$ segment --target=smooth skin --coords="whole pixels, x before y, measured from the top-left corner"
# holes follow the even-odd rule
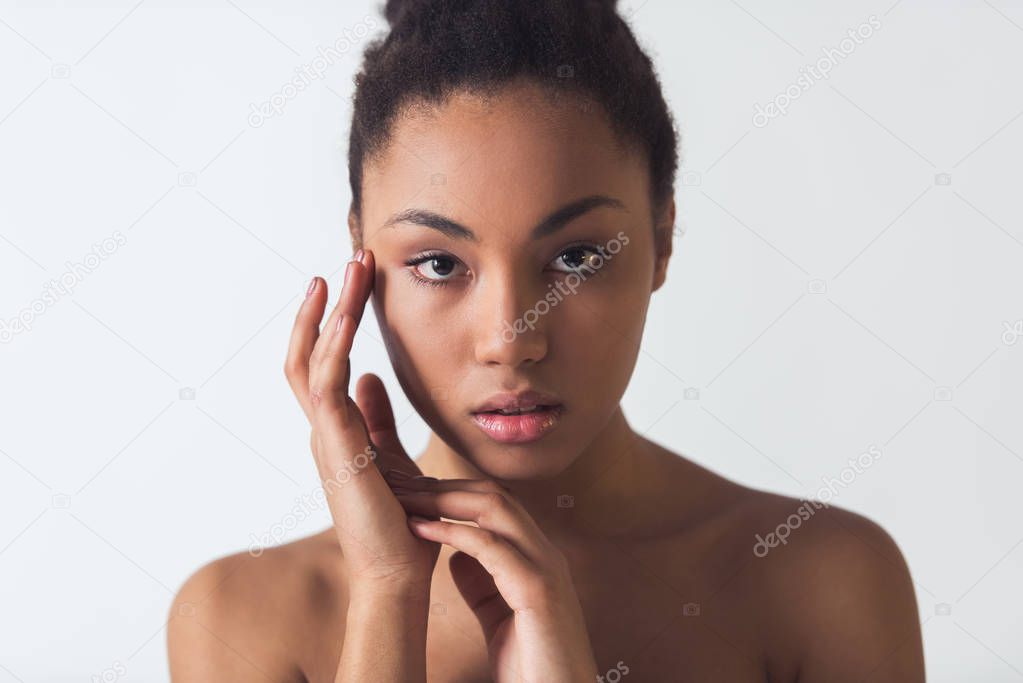
[[[329,285],[318,277],[297,315],[284,370],[311,427],[310,445],[334,523],[333,528],[252,555],[241,552],[215,560],[188,577],[170,611],[168,642],[172,679],[179,683],[228,680],[329,681],[923,681],[920,630],[912,580],[894,541],[872,521],[835,507],[821,508],[764,558],[753,553],[756,540],[790,518],[803,502],[737,485],[644,437],[627,422],[619,406],[637,359],[650,296],[666,279],[674,204],[652,219],[646,167],[641,156],[618,144],[597,107],[549,95],[521,81],[486,99],[464,94],[397,120],[389,147],[365,165],[363,220],[350,219],[353,241],[363,258],[350,264],[339,302],[324,323]],[[425,450],[414,460],[402,449],[383,382],[373,374],[360,376],[351,399],[349,350],[370,297],[398,382],[433,431]],[[567,409],[560,424],[536,443],[499,445],[475,426],[469,413],[493,393],[526,388],[556,393]],[[501,331],[566,277],[566,250],[609,243],[621,230],[630,242],[593,277],[512,340]],[[530,229],[566,203],[597,194],[614,197],[620,204],[590,208],[541,236]],[[473,239],[392,217],[412,207],[432,211],[471,229]],[[408,265],[426,250],[433,260]]]

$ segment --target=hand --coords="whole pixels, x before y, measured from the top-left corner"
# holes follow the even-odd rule
[[[405,512],[391,492],[380,472],[392,468],[416,475],[421,473],[399,442],[389,399],[379,377],[364,374],[357,385],[357,402],[349,398],[350,355],[355,333],[374,283],[375,263],[372,253],[366,251],[362,261],[349,262],[340,298],[320,334],[319,326],[327,299],[327,284],[317,276],[297,315],[285,365],[287,379],[311,424],[311,445],[353,591],[404,593],[411,590],[427,595],[438,552],[437,545],[413,536],[407,524]]]
[[[565,557],[545,536],[527,511],[501,486],[490,480],[388,480],[404,508],[414,514],[475,523],[479,526],[434,519],[418,520],[411,516],[409,523],[418,537],[452,546],[458,551],[450,559],[450,569],[458,590],[477,617],[485,636],[491,669],[497,683],[555,681],[595,681],[598,673],[584,618]]]

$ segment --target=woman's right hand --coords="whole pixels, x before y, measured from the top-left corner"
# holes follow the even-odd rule
[[[407,595],[424,591],[427,596],[440,545],[413,535],[407,526],[407,515],[380,472],[396,469],[414,476],[422,473],[399,442],[391,406],[381,379],[371,374],[363,375],[357,385],[357,403],[349,396],[350,354],[354,337],[373,286],[375,264],[372,252],[364,252],[362,259],[349,262],[339,300],[320,333],[319,325],[327,300],[327,282],[315,277],[296,318],[285,365],[287,379],[311,424],[311,446],[345,562],[351,591]]]

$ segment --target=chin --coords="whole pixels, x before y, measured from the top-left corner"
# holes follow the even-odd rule
[[[466,445],[467,460],[489,478],[508,481],[546,480],[556,477],[566,470],[572,463],[578,454],[575,449],[564,446],[562,439],[553,438],[553,434],[535,442],[518,444],[498,443],[486,437],[474,439]]]

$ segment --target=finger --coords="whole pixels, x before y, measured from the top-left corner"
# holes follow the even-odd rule
[[[426,476],[409,479],[393,479],[389,478],[389,482],[393,485],[420,490],[438,492],[463,490],[467,491],[512,493],[509,489],[492,480],[484,479],[438,479]]]
[[[406,510],[418,515],[443,517],[453,520],[474,522],[482,529],[492,532],[507,540],[524,556],[540,567],[548,566],[554,550],[544,535],[526,511],[513,499],[505,494],[493,491],[449,491],[441,492],[419,491],[408,493],[398,491],[396,496]]]
[[[365,292],[361,291],[365,288],[366,271],[360,262],[353,260],[346,264],[339,297],[323,326],[321,335],[314,346],[310,359],[310,372],[314,372],[316,367],[322,360],[323,350],[326,345],[324,337],[329,340],[330,335],[325,333],[335,330],[339,318],[345,314],[351,315],[357,321],[361,318],[353,314],[355,309],[361,307],[357,302],[361,295],[363,304],[365,300]]]
[[[379,446],[380,454],[377,465],[384,474],[391,470],[397,470],[408,474],[410,478],[422,474],[420,469],[409,456],[400,441],[394,419],[393,410],[382,381],[376,374],[368,373],[361,376],[356,384],[356,404],[364,417],[370,439]]]
[[[356,385],[356,402],[366,419],[367,428],[373,441],[386,449],[399,453],[407,458],[407,454],[398,437],[392,406],[381,378],[372,372],[361,375]]]
[[[492,575],[486,571],[476,559],[461,551],[456,550],[448,559],[450,573],[458,591],[476,616],[483,630],[486,642],[490,642],[497,627],[509,617],[510,609],[497,587]]]
[[[345,267],[345,274],[342,280],[341,293],[338,297],[338,301],[322,329],[332,329],[342,314],[354,317],[356,324],[360,323],[375,280],[376,262],[372,252],[363,251],[360,260],[352,259]]]
[[[524,609],[536,605],[536,600],[542,598],[541,591],[534,590],[540,587],[539,574],[535,566],[507,541],[492,531],[471,526],[440,520],[429,520],[418,518],[409,518],[409,526],[418,537],[448,545],[472,557],[493,577],[495,585],[506,602],[512,609]]]
[[[326,300],[326,286],[322,278],[315,276],[312,280],[306,295],[297,312],[290,339],[284,367],[287,380],[307,417],[311,419],[311,407],[308,394],[309,380],[309,364],[311,353],[320,334],[319,322],[322,318]]]
[[[333,418],[340,419],[342,425],[347,424],[351,417],[350,402],[348,386],[350,373],[350,362],[349,357],[354,341],[357,325],[351,316],[344,315],[338,318],[334,328],[324,333],[318,343],[323,344],[318,362],[311,367],[310,384],[310,401],[314,408],[314,415],[318,415],[317,407]]]

